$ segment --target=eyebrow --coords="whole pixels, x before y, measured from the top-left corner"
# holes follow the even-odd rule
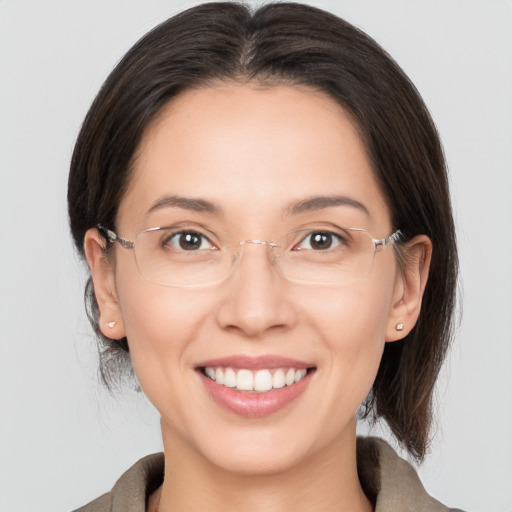
[[[341,206],[349,206],[360,210],[370,217],[369,211],[364,204],[356,200],[343,196],[316,196],[299,201],[290,205],[286,210],[286,215],[296,215],[302,213],[320,210],[332,207]]]
[[[344,196],[314,196],[289,205],[285,210],[286,216],[291,216],[338,206],[349,206],[360,210],[370,217],[370,214],[365,205],[358,201]],[[217,205],[204,199],[198,198],[191,198],[174,195],[172,196],[165,196],[157,200],[149,209],[148,214],[158,210],[171,207],[206,213],[219,216],[223,215],[223,210]]]
[[[211,202],[200,198],[191,198],[174,195],[172,196],[165,196],[159,199],[152,205],[148,211],[149,214],[157,210],[170,207],[180,208],[200,212],[204,212],[215,215],[222,215],[223,213],[222,209],[218,206]]]

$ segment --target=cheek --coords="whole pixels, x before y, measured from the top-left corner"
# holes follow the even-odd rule
[[[371,388],[378,369],[384,348],[388,317],[391,308],[392,286],[376,286],[375,283],[361,282],[337,291],[318,290],[324,297],[310,294],[304,308],[304,314],[312,324],[317,342],[324,349],[327,359],[326,364],[330,369],[329,375],[338,385],[343,386],[345,396],[353,397],[356,408]]]
[[[335,318],[332,322],[326,337],[326,342],[333,357],[332,362],[336,372],[344,376],[344,384],[348,392],[354,391],[359,396],[358,403],[364,398],[372,384],[379,366],[385,342],[386,320],[387,316],[379,309],[379,305],[366,300],[358,300],[357,296],[352,296],[349,304],[338,304],[336,311],[334,306],[331,312]]]
[[[207,314],[208,306],[201,294],[177,288],[167,288],[149,283],[134,275],[133,279],[123,281],[118,287],[119,301],[134,370],[143,389],[154,404],[158,399],[158,395],[173,387],[173,380],[191,360],[191,342],[195,337]]]
[[[303,304],[303,310],[315,324],[318,330],[326,335],[326,340],[335,345],[341,343],[356,350],[362,348],[373,340],[384,340],[388,317],[391,310],[392,286],[374,286],[375,283],[358,282],[336,290],[320,289],[308,294],[307,300]]]

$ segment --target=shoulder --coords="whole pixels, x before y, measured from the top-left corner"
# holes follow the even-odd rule
[[[161,485],[163,480],[164,468],[164,457],[163,453],[158,453],[142,458],[136,463],[120,477],[110,492],[106,493],[90,503],[76,510],[75,512],[145,512],[146,508],[146,502],[148,495]]]
[[[374,512],[407,512],[411,510],[419,510],[423,512],[463,512],[458,509],[452,509],[445,506],[427,493],[413,467],[406,461],[398,456],[394,450],[383,440],[371,437],[359,437],[357,444],[357,457],[359,477],[363,487],[367,493],[374,498],[376,507]]]

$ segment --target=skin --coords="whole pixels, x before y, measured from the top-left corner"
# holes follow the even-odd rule
[[[266,247],[246,245],[235,269],[222,284],[197,288],[163,287],[144,280],[138,272],[132,252],[116,245],[109,258],[102,257],[103,237],[94,229],[88,231],[84,243],[100,309],[100,328],[108,338],[128,337],[133,365],[142,388],[160,413],[166,459],[165,482],[149,502],[150,510],[158,504],[160,512],[236,510],[255,511],[368,511],[373,509],[361,489],[356,470],[356,411],[373,384],[385,343],[404,337],[416,323],[429,268],[431,245],[427,237],[415,237],[404,249],[408,268],[401,273],[390,247],[378,252],[371,272],[364,280],[341,286],[290,283],[271,264]],[[303,225],[340,219],[368,231],[376,238],[388,237],[392,230],[388,206],[378,186],[362,142],[352,122],[337,104],[321,93],[293,87],[261,88],[254,84],[227,84],[187,91],[167,105],[146,132],[136,154],[132,179],[120,205],[116,227],[120,236],[132,241],[141,230],[165,224],[170,215],[197,222],[217,233],[230,233],[235,240],[257,239],[273,241],[286,232]],[[303,394],[279,412],[258,418],[239,416],[220,407],[206,392],[195,367],[200,361],[234,355],[276,355],[310,362],[317,368]],[[287,216],[288,205],[311,197],[341,195],[364,204],[368,212],[349,206],[336,206]],[[223,209],[222,215],[164,207],[148,214],[150,207],[164,195],[206,199]],[[406,327],[400,333],[395,327],[400,322]],[[105,324],[116,319],[113,329]]]

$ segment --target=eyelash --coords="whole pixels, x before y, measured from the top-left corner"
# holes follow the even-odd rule
[[[161,243],[162,247],[165,247],[167,245],[176,249],[178,249],[178,247],[169,243],[174,239],[180,240],[180,237],[186,236],[188,235],[202,239],[198,248],[199,250],[205,241],[211,246],[206,249],[216,248],[215,244],[212,243],[207,236],[198,231],[190,230],[181,230],[179,231],[170,233],[166,236],[162,238]],[[180,241],[177,242],[181,245],[181,249],[186,250],[181,244]],[[201,249],[205,250],[205,248]]]
[[[313,236],[318,235],[325,237],[330,237],[332,242],[337,241],[335,248],[347,241],[340,235],[331,231],[323,230],[316,230],[310,232],[304,237],[302,239],[299,243],[294,246],[294,249],[300,245],[302,245],[307,239],[311,239]],[[315,250],[311,246],[311,240],[309,243],[310,247],[306,250]],[[331,244],[328,248],[322,249],[317,249],[320,251],[331,249]],[[301,250],[299,247],[297,250]]]

